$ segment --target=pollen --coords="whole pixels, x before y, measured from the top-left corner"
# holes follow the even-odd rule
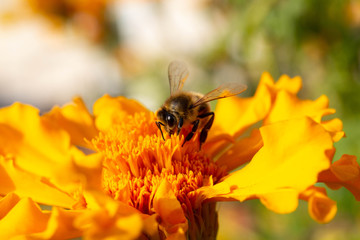
[[[203,152],[199,150],[198,136],[195,134],[194,138],[181,147],[184,138],[183,134],[167,136],[164,141],[155,123],[155,119],[153,115],[146,115],[142,113],[136,113],[135,115],[129,116],[123,121],[113,126],[109,131],[100,133],[92,142],[96,150],[103,153],[105,157],[103,165],[102,182],[103,190],[109,195],[115,199],[124,202],[134,207],[143,213],[148,214],[153,214],[153,198],[155,193],[161,182],[165,179],[172,185],[172,189],[180,203],[186,216],[190,218],[195,206],[196,198],[195,190],[201,187],[214,184],[220,180],[226,173],[225,169],[219,166]]]

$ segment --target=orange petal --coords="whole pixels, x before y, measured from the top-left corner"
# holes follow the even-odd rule
[[[340,159],[339,161],[336,161],[332,164],[330,169],[339,180],[344,182],[351,181],[359,177],[360,173],[360,169],[359,165],[356,160],[356,156],[344,154]]]
[[[0,220],[5,216],[6,216],[9,211],[20,201],[20,197],[13,193],[8,193],[10,194],[4,195],[6,196],[1,199],[0,200]]]
[[[312,186],[301,194],[300,197],[302,199],[308,201],[308,210],[311,217],[316,221],[320,223],[327,223],[329,222],[335,217],[337,210],[336,202],[327,197],[326,190],[325,188],[317,187]]]
[[[263,145],[262,139],[260,133],[259,129],[254,129],[251,134],[250,137],[244,138],[235,143],[232,147],[225,151],[216,162],[221,166],[226,166],[227,171],[230,171],[242,165],[251,160],[256,153]]]
[[[155,194],[153,202],[153,206],[155,211],[161,218],[161,224],[160,226],[167,236],[173,236],[174,237],[182,233],[184,234],[187,230],[187,221],[181,206],[174,193],[172,189],[171,185],[167,180],[163,180],[160,184]]]
[[[73,103],[60,108],[55,106],[50,112],[43,115],[43,118],[51,122],[55,122],[70,135],[71,139],[71,143],[75,145],[79,145],[85,147],[89,147],[85,139],[89,140],[95,137],[98,131],[95,127],[94,117],[90,114],[81,98],[74,98]]]
[[[183,230],[185,229],[179,228],[177,232],[172,234],[167,237],[167,240],[184,240],[188,239],[185,231]]]
[[[337,189],[343,186],[349,190],[355,196],[356,200],[360,201],[360,167],[356,160],[356,156],[344,154],[339,160],[334,162],[328,170],[322,172],[319,176],[319,182],[323,182],[327,184],[331,189]]]
[[[202,149],[209,157],[214,159],[219,154],[225,150],[228,145],[235,142],[235,141],[232,136],[231,136],[228,134],[220,134],[213,137],[212,137],[205,142],[202,148]]]
[[[145,108],[145,107],[135,100],[131,100],[121,96],[117,97],[112,97],[108,95],[104,95],[104,96],[97,100],[94,105],[93,110],[94,114],[96,118],[96,126],[99,130],[104,131],[108,130],[112,126],[117,123],[121,123],[126,118],[130,115],[134,115],[135,113],[144,112],[147,114],[150,114],[150,111]]]
[[[213,186],[200,188],[198,191],[202,196],[201,200],[208,198],[213,198],[222,200],[228,198],[243,201],[250,198],[262,198],[271,196],[266,198],[267,206],[277,206],[271,209],[277,212],[288,212],[290,207],[278,205],[275,201],[277,196],[268,194],[278,193],[284,189],[290,189],[281,193],[288,193],[288,200],[293,201],[294,194],[291,190],[300,193],[316,182],[318,173],[328,168],[331,163],[326,153],[326,149],[332,149],[332,141],[330,136],[321,125],[308,118],[301,118],[281,122],[260,128],[260,131],[264,144],[247,166],[231,174],[221,182]]]

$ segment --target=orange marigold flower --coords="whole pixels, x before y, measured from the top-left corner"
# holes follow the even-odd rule
[[[207,139],[200,151],[198,133],[182,147],[183,135],[166,136],[164,141],[155,123],[155,115],[137,102],[121,97],[103,96],[95,104],[91,115],[80,98],[75,98],[73,104],[53,108],[50,112],[40,116],[38,110],[33,107],[18,103],[0,110],[0,193],[3,197],[0,201],[0,238],[9,238],[22,236],[39,239],[49,239],[70,238],[82,236],[86,239],[113,237],[124,239],[135,239],[143,237],[153,239],[215,239],[218,228],[216,201],[244,201],[250,199],[258,199],[269,209],[278,213],[290,213],[296,209],[299,199],[308,201],[310,217],[321,223],[330,222],[337,212],[336,202],[327,197],[326,188],[314,186],[317,182],[325,182],[332,190],[343,186],[349,189],[359,201],[360,193],[360,168],[354,156],[346,155],[333,163],[334,143],[343,137],[342,123],[340,119],[322,120],[323,116],[333,114],[335,110],[328,108],[328,99],[324,95],[314,101],[299,99],[296,95],[301,87],[301,78],[283,76],[275,83],[268,73],[264,73],[254,96],[249,98],[234,97],[219,101],[216,107],[214,124]],[[51,210],[40,209],[39,204],[52,206]]]

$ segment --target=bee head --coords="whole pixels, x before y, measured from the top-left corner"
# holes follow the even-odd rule
[[[156,112],[157,119],[160,121],[165,128],[165,129],[169,134],[173,134],[175,131],[176,126],[177,128],[177,120],[176,116],[166,110],[162,108]]]

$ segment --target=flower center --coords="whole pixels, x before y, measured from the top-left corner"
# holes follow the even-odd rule
[[[194,210],[196,198],[195,190],[203,186],[215,183],[221,179],[226,173],[224,169],[218,166],[199,149],[197,135],[188,143],[181,147],[183,136],[167,136],[166,140],[164,141],[157,129],[153,115],[148,115],[143,113],[129,116],[118,124],[114,125],[111,130],[105,133],[100,133],[99,136],[92,141],[97,151],[102,152],[105,156],[103,167],[103,173],[102,184],[104,191],[117,200],[124,202],[146,214],[153,214],[153,209],[152,200],[160,183],[165,179],[171,184],[174,192],[182,206],[186,217],[192,217],[188,215]]]

